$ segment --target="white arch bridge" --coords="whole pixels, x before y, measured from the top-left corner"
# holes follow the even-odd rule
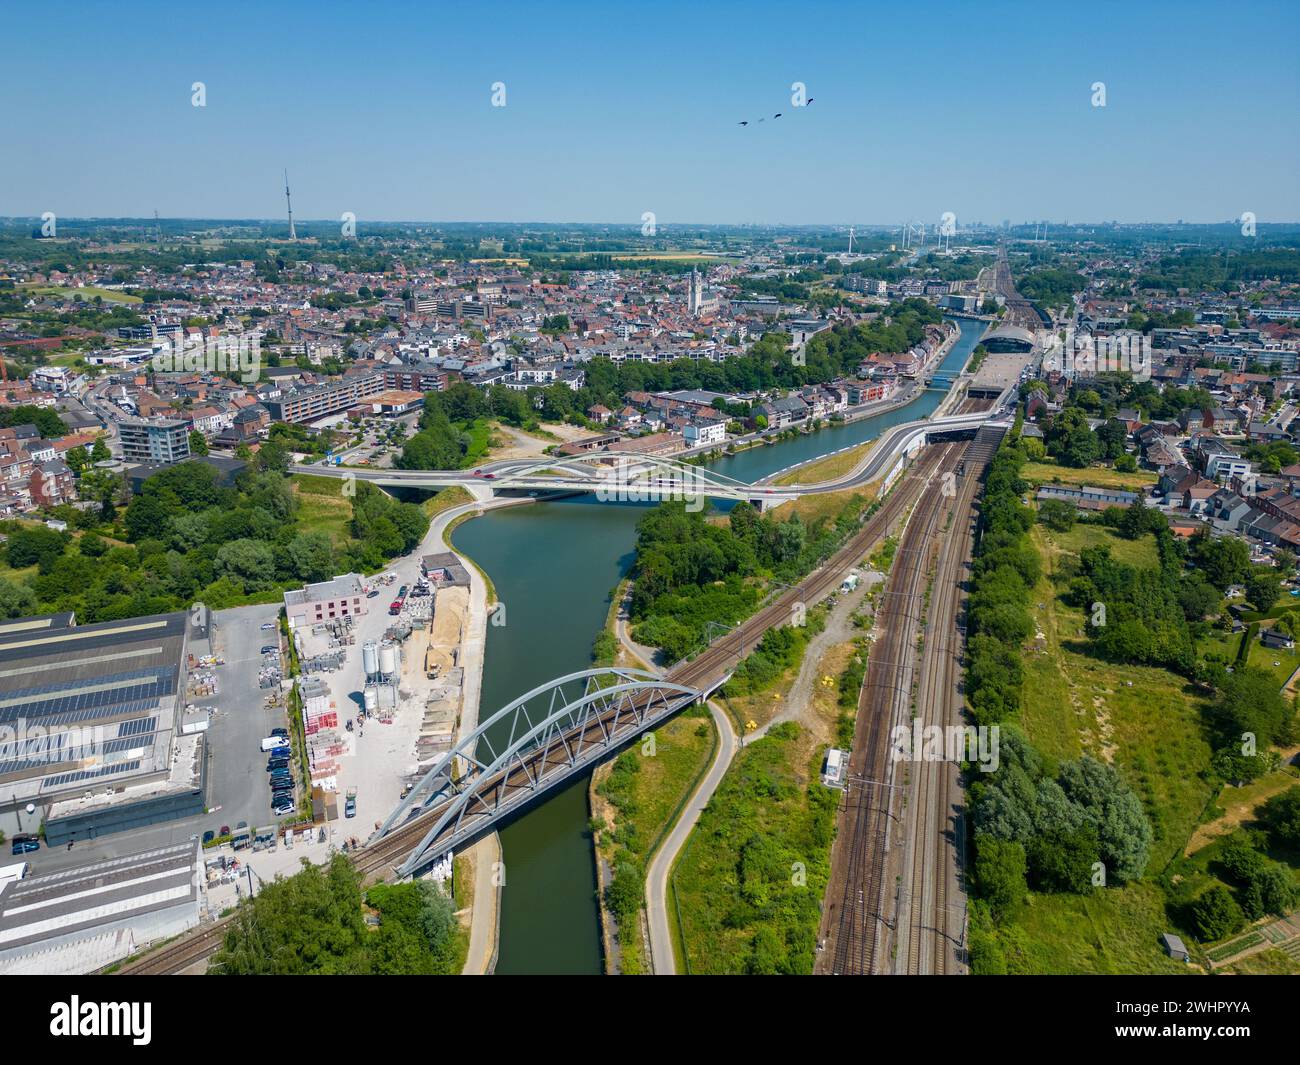
[[[745,500],[767,507],[802,495],[837,491],[884,477],[900,455],[943,435],[972,434],[996,415],[991,411],[903,423],[887,428],[860,467],[838,478],[811,484],[751,484],[678,459],[600,451],[565,457],[498,461],[474,470],[412,470],[317,466],[293,467],[293,473],[367,481],[382,487],[442,488],[459,484],[480,499],[507,492],[594,492],[602,501],[641,502],[671,499],[702,500],[706,498]]]
[[[508,703],[437,760],[370,838],[364,851],[386,853],[398,876],[410,875],[495,828],[501,820],[517,815],[547,793],[628,744],[660,722],[711,693],[721,681],[707,689],[690,688],[636,668],[612,667],[575,672],[550,681]]]

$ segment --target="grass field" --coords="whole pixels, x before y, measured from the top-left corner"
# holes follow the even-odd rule
[[[1097,466],[1079,469],[1047,463],[1028,462],[1022,467],[1021,476],[1036,487],[1043,484],[1085,485],[1134,491],[1154,484],[1158,478],[1153,472],[1140,470],[1130,473],[1122,473],[1108,467]]]
[[[1141,800],[1155,834],[1144,880],[1086,895],[1034,894],[999,937],[1012,971],[1027,973],[1177,973],[1188,968],[1169,959],[1159,947],[1158,936],[1171,928],[1163,891],[1155,877],[1182,852],[1213,795],[1203,776],[1212,754],[1203,736],[1200,697],[1184,679],[1164,669],[1108,663],[1090,655],[1083,635],[1084,613],[1061,600],[1066,587],[1053,579],[1080,549],[1107,541],[1120,559],[1140,565],[1155,565],[1154,540],[1127,542],[1101,527],[1079,526],[1062,535],[1036,525],[1030,535],[1044,562],[1044,575],[1031,593],[1029,608],[1037,630],[1025,653],[1021,723],[1034,745],[1052,760],[1074,759],[1085,753],[1116,766]]]
[[[829,851],[834,831],[834,797],[812,777],[821,755],[802,728],[788,722],[740,750],[706,809],[671,875],[674,911],[680,917],[683,949],[689,974],[730,974],[754,971],[811,972],[821,901],[829,873]]]
[[[292,483],[298,506],[296,521],[299,528],[306,531],[327,531],[337,547],[350,539],[349,525],[352,518],[352,502],[342,495],[343,480],[306,475],[293,478]]]
[[[1271,673],[1281,689],[1300,665],[1300,649],[1267,648],[1262,645],[1257,634],[1249,646],[1247,665]],[[1230,664],[1235,663],[1242,638],[1242,633],[1223,634],[1217,632],[1199,642],[1198,651],[1202,654],[1224,660]]]
[[[821,518],[834,520],[849,501],[856,497],[869,499],[874,499],[878,490],[878,484],[861,489],[852,489],[836,492],[802,495],[795,499],[779,505],[771,511],[774,520],[783,521],[788,520],[791,514],[797,514],[807,526]]]
[[[728,261],[724,258],[706,253],[692,252],[638,252],[636,253],[616,253],[611,255],[612,259],[618,261],[641,261],[645,260],[697,262],[707,264]]]
[[[473,502],[473,497],[468,490],[457,485],[443,489],[422,502],[422,506],[426,514],[432,519],[438,514],[461,505]]]
[[[1158,945],[1159,933],[1170,930],[1162,891],[1155,882],[1141,881],[1123,887],[1101,890],[1086,896],[1067,894],[1034,894],[1021,909],[1010,933],[1003,940],[1010,972],[1021,974],[1177,974],[1195,971],[1165,955]]]
[[[1118,766],[1144,803],[1155,833],[1148,873],[1158,871],[1183,849],[1211,795],[1200,775],[1209,765],[1210,749],[1202,735],[1200,699],[1184,679],[1164,669],[1105,662],[1086,653],[1083,612],[1062,602],[1052,578],[1068,553],[1053,533],[1037,525],[1031,536],[1045,562],[1044,575],[1031,596],[1030,610],[1042,639],[1035,639],[1025,657],[1026,682],[1022,699],[1024,728],[1042,752],[1056,758],[1074,758],[1085,752]],[[1096,527],[1077,527],[1065,536],[1110,531]]]
[[[1268,799],[1300,782],[1300,770],[1287,766],[1265,775],[1240,787],[1225,785],[1216,797],[1215,805],[1221,812],[1214,818],[1198,826],[1184,850],[1188,855],[1194,854],[1221,837],[1228,835],[1245,822],[1253,820],[1258,806]]]
[[[1274,948],[1249,956],[1219,971],[1236,975],[1300,975],[1300,960],[1291,957],[1279,949]]]
[[[642,870],[711,761],[717,738],[712,719],[704,707],[694,707],[654,730],[654,755],[645,756],[645,738],[614,761],[599,768],[593,776],[594,815],[607,826],[597,838],[597,852],[611,865],[630,856]],[[624,928],[620,936],[620,969],[626,975],[648,974],[650,966],[639,928]]]
[[[1046,547],[1057,557],[1063,554],[1078,556],[1084,549],[1105,544],[1109,547],[1114,560],[1133,566],[1155,568],[1160,564],[1154,536],[1148,535],[1136,540],[1128,540],[1118,535],[1115,530],[1102,526],[1077,524],[1068,531],[1061,533],[1043,529]]]
[[[91,302],[97,295],[107,302],[126,304],[138,304],[142,302],[141,297],[118,291],[92,286],[77,288],[66,286],[54,286],[31,283],[22,283],[15,287],[37,296],[52,296],[71,299],[77,297]]]
[[[852,471],[869,453],[875,446],[876,441],[872,440],[837,454],[830,455],[790,471],[774,479],[773,483],[778,485],[801,484],[812,484],[846,475]]]

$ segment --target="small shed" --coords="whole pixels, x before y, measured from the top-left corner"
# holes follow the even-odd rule
[[[1294,639],[1282,631],[1270,629],[1260,631],[1260,640],[1264,647],[1275,649],[1293,649],[1295,645]]]
[[[1190,956],[1181,938],[1172,933],[1163,933],[1160,937],[1161,943],[1166,952],[1172,959],[1184,962],[1190,961]]]

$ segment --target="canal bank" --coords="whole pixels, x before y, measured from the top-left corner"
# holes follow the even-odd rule
[[[456,549],[489,574],[505,610],[505,624],[488,626],[481,697],[484,717],[525,691],[555,677],[590,666],[592,640],[605,624],[611,594],[634,561],[637,522],[650,505],[599,501],[589,496],[490,511],[460,525],[449,535]],[[602,966],[596,871],[590,833],[587,773],[500,831],[504,879],[500,896],[498,973],[600,973]],[[871,418],[830,426],[812,434],[720,458],[710,468],[750,483],[789,466],[873,439],[890,426],[930,416],[947,393],[926,390],[907,405]],[[939,366],[939,372],[959,372],[984,330],[984,322],[961,321],[960,336]]]

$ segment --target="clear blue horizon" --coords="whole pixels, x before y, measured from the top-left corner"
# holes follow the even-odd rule
[[[449,11],[418,4],[286,3],[271,9],[243,1],[186,11],[151,1],[123,8],[81,3],[7,10],[10,44],[0,78],[8,105],[0,119],[7,160],[0,170],[0,215],[13,216],[252,218],[283,218],[283,169],[288,167],[297,218],[396,221],[597,222],[636,225],[650,211],[660,225],[886,223],[955,213],[959,221],[1217,222],[1253,212],[1260,223],[1300,221],[1300,62],[1300,6],[1280,3],[1239,3],[1225,19],[1221,5],[1093,3],[1046,11],[1036,4],[779,4],[756,0],[743,6],[661,3],[639,11],[594,3],[494,4]],[[812,107],[791,107],[791,84],[805,83]],[[506,107],[491,106],[494,82],[505,83]],[[206,107],[190,104],[195,81],[206,85]],[[1093,107],[1093,82],[1105,82],[1106,107]]]

